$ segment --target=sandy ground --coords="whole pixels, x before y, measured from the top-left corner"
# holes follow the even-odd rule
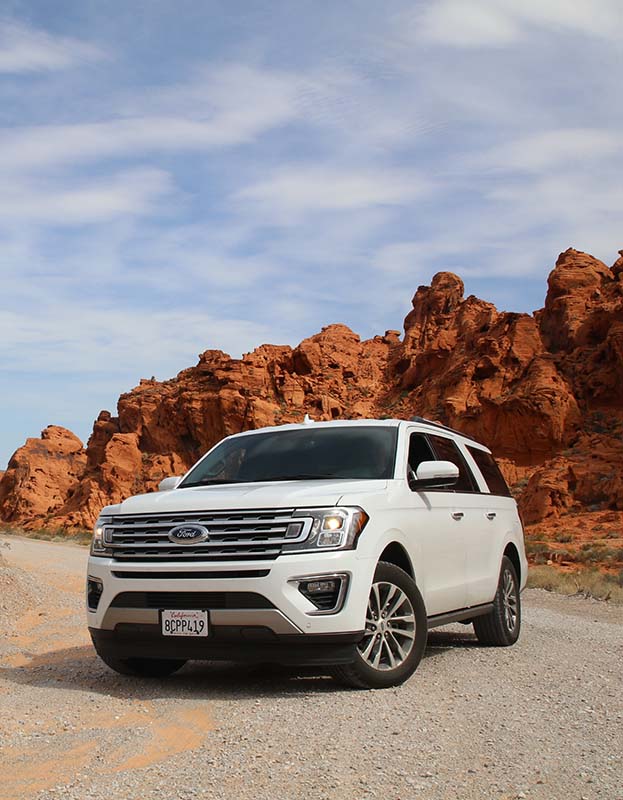
[[[109,671],[95,656],[84,624],[83,597],[86,550],[76,546],[8,537],[0,538],[0,729],[0,800],[57,798],[166,800],[170,798],[313,798],[317,800],[379,797],[388,800],[428,799],[533,798],[537,800],[623,800],[623,609],[594,601],[550,595],[537,589],[524,593],[524,628],[519,644],[506,650],[479,647],[470,627],[453,626],[431,633],[425,658],[413,678],[401,688],[376,692],[343,690],[328,678],[268,667],[192,663],[167,681],[124,678]]]

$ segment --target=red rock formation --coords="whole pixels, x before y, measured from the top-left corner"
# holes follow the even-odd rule
[[[595,511],[602,509],[623,510],[623,473],[621,469],[623,462],[623,426],[617,425],[614,434],[594,433],[582,433],[571,448],[544,463],[533,472],[520,499],[520,508],[524,521],[528,524],[557,519],[566,513],[581,513],[586,510]]]
[[[67,429],[51,425],[44,430],[39,439],[31,438],[13,455],[0,482],[0,518],[6,522],[27,523],[40,526],[46,525],[76,490],[85,467],[87,458],[81,441]]]
[[[579,409],[568,382],[544,347],[535,319],[526,314],[498,313],[493,306],[472,296],[462,301],[463,281],[450,273],[439,273],[433,280],[431,287],[420,287],[413,300],[413,311],[406,317],[404,344],[396,370],[402,374],[399,385],[402,390],[397,406],[402,416],[415,407],[425,416],[443,420],[485,442],[497,453],[511,459],[521,466],[538,463],[558,450],[581,422]]]
[[[561,255],[548,281],[549,288],[544,309],[533,315],[498,312],[491,304],[471,296],[463,300],[463,283],[458,276],[444,271],[416,291],[402,342],[396,330],[364,342],[344,325],[330,325],[296,347],[264,345],[237,360],[216,349],[202,353],[197,364],[167,382],[145,380],[119,400],[117,417],[102,411],[96,422],[85,453],[73,435],[44,433],[42,440],[31,440],[15,454],[0,484],[0,518],[17,523],[89,527],[101,506],[142,490],[153,490],[163,476],[181,473],[221,437],[240,430],[300,420],[306,411],[318,419],[418,414],[443,421],[491,445],[509,481],[524,489],[521,505],[529,521],[548,519],[590,507],[622,509],[620,470],[623,459],[617,426],[623,418],[623,255],[611,269],[592,257],[570,249]]]

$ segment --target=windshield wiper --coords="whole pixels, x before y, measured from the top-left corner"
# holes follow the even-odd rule
[[[326,474],[296,473],[291,475],[279,475],[255,479],[250,482],[268,482],[277,481],[300,480],[312,480],[333,479],[343,477],[337,475],[328,473]]]
[[[178,488],[186,488],[200,486],[217,485],[236,484],[248,482],[235,479],[227,479],[210,478],[202,480],[192,482],[190,483],[185,483]]]

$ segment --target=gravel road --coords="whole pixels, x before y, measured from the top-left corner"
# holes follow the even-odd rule
[[[153,681],[118,677],[96,659],[85,630],[82,593],[86,551],[76,546],[2,536],[0,582],[0,800],[63,798],[67,800],[188,800],[222,798],[263,800],[440,799],[623,800],[623,608],[531,590],[524,593],[524,628],[518,645],[504,650],[479,647],[470,627],[455,625],[431,633],[426,654],[417,672],[403,687],[379,692],[341,689],[328,678],[274,668],[192,663],[170,679]]]

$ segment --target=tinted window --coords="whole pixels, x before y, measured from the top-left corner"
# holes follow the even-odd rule
[[[425,436],[419,433],[413,433],[410,435],[409,446],[408,463],[410,468],[415,472],[420,464],[425,461],[435,460],[435,456]]]
[[[501,472],[492,455],[482,450],[468,446],[467,448],[477,465],[484,478],[489,489],[492,494],[511,497],[511,493]]]
[[[462,455],[453,441],[444,437],[433,435],[427,435],[432,444],[438,460],[443,460],[453,462],[459,469],[459,477],[457,482],[452,489],[457,492],[474,492],[478,491],[476,483]]]
[[[247,435],[225,440],[191,471],[180,487],[226,483],[334,478],[361,479],[387,479],[393,477],[397,431],[397,427],[365,426],[323,427],[311,425],[306,429],[286,430],[275,429],[268,432]]]

